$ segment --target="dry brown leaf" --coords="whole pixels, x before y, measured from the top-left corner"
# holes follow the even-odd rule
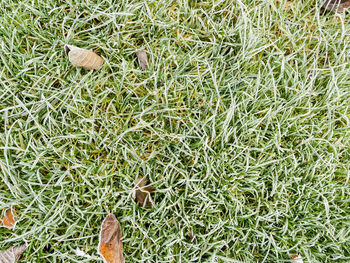
[[[138,50],[135,52],[142,70],[146,70],[144,69],[148,68],[148,62],[147,53],[145,51],[141,50]]]
[[[101,227],[100,238],[99,242],[98,251],[103,258],[105,263],[124,263],[123,250],[121,239],[122,235],[121,227],[114,214],[109,214],[104,220]]]
[[[147,179],[145,178],[139,178],[134,181],[134,184],[136,188],[136,197],[137,201],[140,206],[151,207],[152,207],[153,204],[152,203],[150,194],[154,192],[155,188],[153,186],[147,185],[146,187]]]
[[[16,223],[15,218],[18,217],[18,216],[14,210],[14,208],[10,209],[8,209],[5,211],[5,215],[2,220],[3,225],[9,228],[10,228],[14,227]]]
[[[346,9],[350,7],[350,0],[325,0],[322,6],[325,9],[331,11],[338,12],[338,13],[342,12]]]
[[[82,67],[85,69],[96,69],[100,68],[103,64],[103,58],[98,55],[92,51],[84,49],[71,45],[65,45],[64,47],[66,55],[67,55],[70,61],[74,66],[78,67]]]
[[[303,263],[302,257],[300,255],[296,254],[293,254],[291,255],[292,261],[290,262],[295,263]]]
[[[8,249],[2,252],[0,252],[0,263],[15,263],[21,256],[25,250],[27,246],[24,244],[20,246],[15,246]]]

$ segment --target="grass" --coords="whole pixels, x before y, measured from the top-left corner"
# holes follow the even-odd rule
[[[126,0],[56,1],[2,0],[1,4],[0,25],[0,179],[0,211],[14,206],[19,216],[15,229],[0,228],[0,250],[26,241],[29,246],[20,262],[102,262],[96,250],[101,222],[108,212],[115,213],[123,229],[124,254],[127,262],[289,262],[291,253],[301,254],[306,262],[350,262],[350,154],[349,150],[350,86],[349,52],[350,30],[348,14],[336,15],[320,11],[320,1],[223,1],[180,1],[162,0],[138,1]],[[102,70],[89,71],[72,67],[64,53],[65,43],[94,50],[106,59]],[[155,205],[152,209],[141,208],[135,203],[133,181],[140,176],[147,177],[157,190],[153,198]],[[150,67],[147,71],[140,71],[134,52],[138,48],[148,52]],[[78,248],[91,255],[92,259],[80,257],[74,251]]]

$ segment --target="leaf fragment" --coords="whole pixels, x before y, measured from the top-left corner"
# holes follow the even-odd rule
[[[99,254],[103,257],[105,263],[124,263],[123,250],[121,239],[122,235],[121,227],[114,214],[109,214],[104,220],[102,224],[101,229],[99,240],[98,250]]]
[[[16,222],[15,218],[18,217],[18,216],[15,211],[14,208],[10,208],[12,209],[7,209],[5,212],[5,216],[3,217],[2,222],[5,227],[11,228],[15,226]]]
[[[138,61],[142,70],[146,70],[144,69],[148,68],[148,62],[147,53],[145,51],[141,50],[138,50],[135,52],[138,59]]]
[[[325,9],[329,11],[333,11],[339,13],[343,12],[346,9],[350,7],[350,0],[325,0],[322,6]]]
[[[148,207],[152,207],[153,205],[151,198],[151,192],[152,194],[155,190],[155,187],[148,185],[146,187],[147,179],[145,178],[139,178],[134,181],[134,184],[136,188],[136,197],[137,201],[140,206]]]
[[[12,247],[2,252],[0,252],[0,263],[15,263],[21,256],[27,247],[26,244],[22,244],[24,245],[16,246]]]

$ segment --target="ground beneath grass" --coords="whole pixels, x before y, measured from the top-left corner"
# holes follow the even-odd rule
[[[120,0],[68,1],[2,0],[1,4],[0,26],[0,210],[15,207],[19,218],[15,229],[0,228],[0,250],[25,242],[30,245],[20,262],[102,262],[96,251],[101,221],[109,213],[115,213],[123,229],[124,254],[127,262],[287,262],[294,253],[302,255],[305,262],[349,262],[350,258],[350,134],[349,15],[324,14],[319,9],[320,1],[190,1],[153,0],[149,1]],[[106,59],[103,68],[95,72],[73,68],[64,53],[63,46],[67,43],[95,51]],[[150,209],[140,208],[133,197],[135,191],[133,181],[141,176],[146,177],[157,189],[153,197],[154,207]],[[148,70],[140,71],[134,52],[137,48],[147,50],[150,66]],[[80,257],[74,252],[78,247],[93,258]]]

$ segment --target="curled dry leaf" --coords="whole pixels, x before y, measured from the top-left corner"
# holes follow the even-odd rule
[[[97,69],[101,67],[103,63],[103,58],[98,55],[92,51],[80,48],[75,46],[69,45],[65,45],[64,50],[65,48],[65,52],[69,59],[72,64],[77,67],[82,67],[85,69]]]
[[[101,227],[100,237],[98,249],[99,254],[103,257],[105,263],[124,263],[123,248],[121,240],[122,234],[121,228],[119,223],[114,214],[109,214],[104,220]]]
[[[5,215],[2,220],[4,226],[9,227],[7,228],[11,228],[14,227],[16,223],[15,218],[18,217],[18,216],[14,210],[13,207],[12,209],[8,209],[5,211]]]
[[[331,11],[338,12],[338,13],[342,12],[346,9],[350,7],[350,0],[325,0],[322,6],[325,9]]]
[[[293,254],[291,255],[292,261],[290,262],[295,263],[303,263],[302,257],[300,255],[296,254]]]
[[[151,207],[152,207],[153,204],[152,203],[150,194],[154,192],[155,188],[153,186],[147,185],[146,187],[147,179],[145,178],[139,178],[134,181],[134,184],[136,188],[136,197],[137,201],[140,206]]]
[[[0,252],[0,263],[15,263],[21,256],[25,250],[27,246],[24,244],[20,246],[15,246],[8,249],[2,252]]]
[[[142,70],[146,70],[144,69],[148,68],[148,62],[147,53],[145,51],[141,50],[138,50],[135,52]]]

